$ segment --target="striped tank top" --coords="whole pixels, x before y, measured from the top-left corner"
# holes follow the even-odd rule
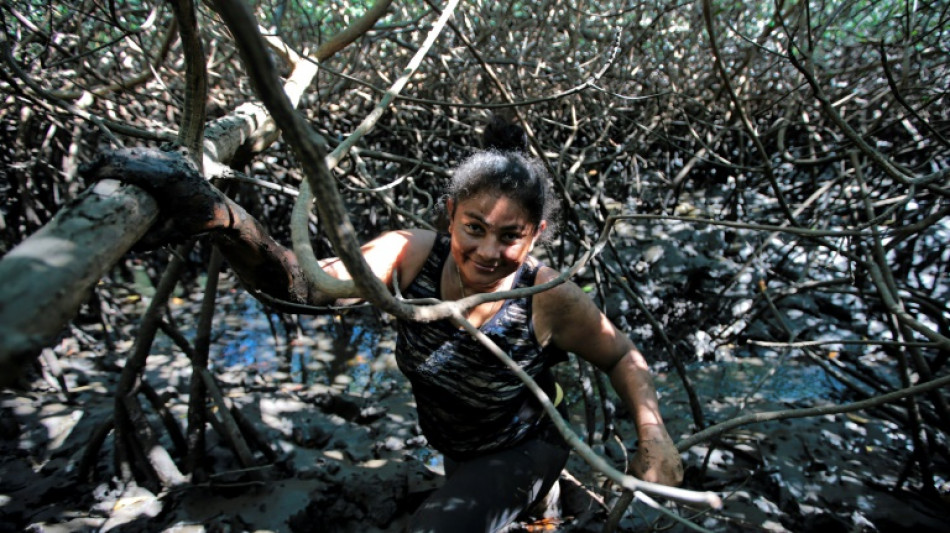
[[[425,323],[406,320],[397,320],[396,363],[410,382],[417,407],[420,426],[430,445],[452,459],[462,460],[515,445],[536,434],[546,423],[541,406],[523,383],[501,361],[467,333],[446,320]],[[552,346],[542,348],[536,340],[531,320],[531,296],[504,301],[498,311],[480,329],[526,371],[553,399],[554,383],[550,370],[551,366],[566,359],[566,353]],[[442,269],[450,251],[450,235],[439,233],[421,271],[404,292],[405,298],[439,298]],[[540,264],[529,258],[516,274],[513,288],[532,287]]]

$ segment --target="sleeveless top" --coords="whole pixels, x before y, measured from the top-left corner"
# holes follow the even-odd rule
[[[537,434],[548,423],[539,402],[515,374],[468,333],[446,320],[427,322],[397,320],[396,362],[410,382],[417,407],[420,426],[430,445],[452,459],[462,460],[515,445]],[[526,371],[553,399],[555,385],[549,367],[567,359],[565,352],[553,346],[542,348],[535,337],[531,319],[531,296],[503,301],[500,308],[480,329]],[[406,298],[440,298],[440,284],[443,266],[450,252],[450,236],[440,232],[421,271],[404,292]],[[516,273],[513,288],[532,287],[540,264],[529,258]]]

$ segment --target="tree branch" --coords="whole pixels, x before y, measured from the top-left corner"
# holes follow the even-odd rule
[[[712,439],[726,432],[741,426],[769,421],[811,417],[852,412],[866,409],[894,402],[906,397],[931,391],[950,384],[950,376],[945,376],[934,380],[864,400],[841,405],[833,405],[801,409],[795,409],[755,413],[734,418],[707,428],[677,443],[677,448],[682,452],[698,444]]]

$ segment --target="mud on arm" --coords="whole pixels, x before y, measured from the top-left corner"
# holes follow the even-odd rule
[[[160,208],[159,218],[139,244],[140,249],[151,249],[180,242],[192,237],[205,234],[217,245],[243,283],[249,290],[263,293],[275,299],[301,304],[326,305],[333,300],[311,288],[306,280],[293,251],[281,245],[270,236],[259,222],[236,203],[210,184],[200,173],[183,151],[151,148],[130,148],[104,153],[80,170],[88,181],[112,179],[142,188],[154,197]]]
[[[210,231],[210,238],[219,248],[245,287],[254,292],[260,292],[278,300],[310,305],[329,305],[334,299],[319,292],[309,284],[292,250],[275,241],[254,217],[248,214],[240,205],[225,197],[215,228]]]

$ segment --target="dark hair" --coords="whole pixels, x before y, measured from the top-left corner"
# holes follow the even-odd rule
[[[526,154],[526,136],[520,127],[502,122],[496,119],[485,130],[483,144],[487,148],[470,155],[454,170],[452,178],[446,189],[446,197],[454,200],[456,204],[478,194],[487,193],[502,194],[517,201],[528,213],[530,221],[537,227],[543,219],[548,222],[542,240],[555,232],[559,203],[552,190],[549,175],[541,161]]]

